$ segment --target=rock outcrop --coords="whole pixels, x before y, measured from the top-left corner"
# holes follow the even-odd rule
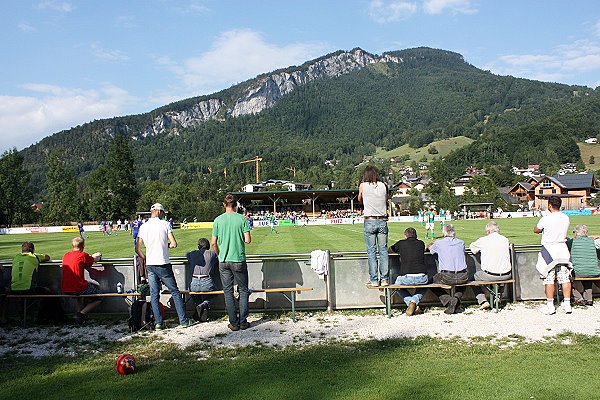
[[[215,98],[200,101],[191,108],[181,111],[168,111],[154,118],[153,124],[147,127],[141,136],[157,135],[169,132],[176,133],[177,127],[190,127],[199,125],[211,120],[222,120],[229,117],[233,118],[246,115],[256,114],[275,105],[278,100],[283,96],[290,93],[300,86],[315,80],[333,78],[356,71],[374,63],[385,62],[401,63],[403,59],[387,54],[380,56],[372,55],[360,49],[356,49],[349,52],[339,52],[306,65],[290,72],[276,72],[256,78],[242,85],[247,85],[242,91],[242,95],[235,99],[231,99],[230,104]],[[227,111],[222,112],[225,106]]]

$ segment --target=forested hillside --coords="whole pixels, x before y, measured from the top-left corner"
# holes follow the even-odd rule
[[[471,144],[446,157],[447,166],[457,173],[469,165],[524,165],[528,163],[542,163],[549,173],[560,162],[580,160],[580,154],[575,140],[597,134],[600,128],[600,95],[592,89],[495,75],[466,63],[461,55],[441,50],[418,48],[386,53],[386,58],[400,62],[374,62],[333,78],[312,80],[277,99],[273,106],[255,114],[230,118],[221,108],[211,120],[187,126],[174,126],[160,134],[145,134],[158,117],[168,112],[186,110],[203,100],[216,99],[229,108],[252,80],[213,95],[186,100],[162,107],[146,114],[95,121],[56,134],[22,151],[25,166],[31,173],[31,184],[35,200],[45,198],[48,154],[57,149],[84,191],[91,172],[106,164],[109,147],[115,135],[123,135],[130,139],[135,166],[135,175],[142,193],[149,182],[162,185],[188,185],[193,183],[201,192],[198,196],[218,196],[218,190],[236,190],[254,179],[254,165],[239,162],[257,156],[262,157],[261,178],[291,179],[290,167],[296,168],[296,180],[321,185],[336,181],[338,187],[355,187],[359,181],[356,167],[366,155],[374,154],[378,146],[390,149],[406,144],[419,148],[435,140],[463,135],[477,140]],[[306,65],[282,70],[284,74],[306,69],[315,62],[310,60]],[[327,61],[330,54],[319,59]]]

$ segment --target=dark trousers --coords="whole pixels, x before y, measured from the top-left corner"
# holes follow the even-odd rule
[[[458,273],[442,271],[434,275],[433,279],[433,283],[447,284],[451,285],[462,284],[468,282],[468,275],[467,271]],[[452,297],[445,289],[439,288],[431,288],[430,290],[437,296],[442,304],[446,306],[451,302]],[[463,296],[463,292],[461,288],[457,287],[455,291],[454,297],[460,300]]]

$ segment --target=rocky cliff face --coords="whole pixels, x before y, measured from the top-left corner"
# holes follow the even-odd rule
[[[167,132],[177,134],[177,127],[188,127],[200,125],[210,120],[222,120],[228,117],[237,117],[252,114],[256,114],[275,105],[280,97],[290,93],[298,87],[315,80],[337,77],[363,68],[370,64],[381,62],[389,62],[402,63],[402,58],[390,55],[374,56],[360,49],[356,49],[350,52],[343,52],[318,60],[304,68],[291,72],[277,72],[260,77],[248,82],[240,97],[232,100],[230,105],[221,100],[212,98],[202,101],[185,111],[170,111],[156,117],[152,125],[147,127],[145,131],[141,133],[141,137],[162,134]],[[223,107],[227,108],[223,113]]]

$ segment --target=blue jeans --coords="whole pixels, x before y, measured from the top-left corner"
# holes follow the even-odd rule
[[[415,276],[401,275],[403,276],[398,276],[395,282],[396,285],[424,285],[428,283],[428,275]],[[399,292],[407,306],[413,301],[418,305],[428,289],[415,289],[414,295],[411,295],[408,289],[400,289]]]
[[[213,280],[210,277],[198,278],[193,277],[190,286],[190,291],[195,292],[213,291],[216,290]],[[203,302],[208,302],[210,308],[210,303],[215,296],[216,295],[191,295],[191,297],[197,307],[199,305]]]
[[[243,262],[219,262],[219,270],[223,286],[225,303],[230,323],[238,327],[241,323],[246,323],[249,311],[249,299],[250,291],[248,288],[248,273],[247,264],[244,260]],[[233,290],[234,281],[238,284],[239,300],[239,316],[235,302]]]
[[[186,315],[184,302],[177,285],[171,264],[167,264],[163,265],[147,265],[148,282],[150,287],[151,299],[151,304],[156,324],[163,324],[163,319],[160,310],[160,292],[162,287],[161,283],[167,287],[171,294],[179,319],[180,324],[185,324],[188,320]]]
[[[388,230],[387,221],[383,219],[364,219],[364,236],[368,259],[370,282],[377,282],[381,279],[389,279],[388,252]],[[376,245],[378,246],[379,254],[379,277],[378,274],[376,250]]]

